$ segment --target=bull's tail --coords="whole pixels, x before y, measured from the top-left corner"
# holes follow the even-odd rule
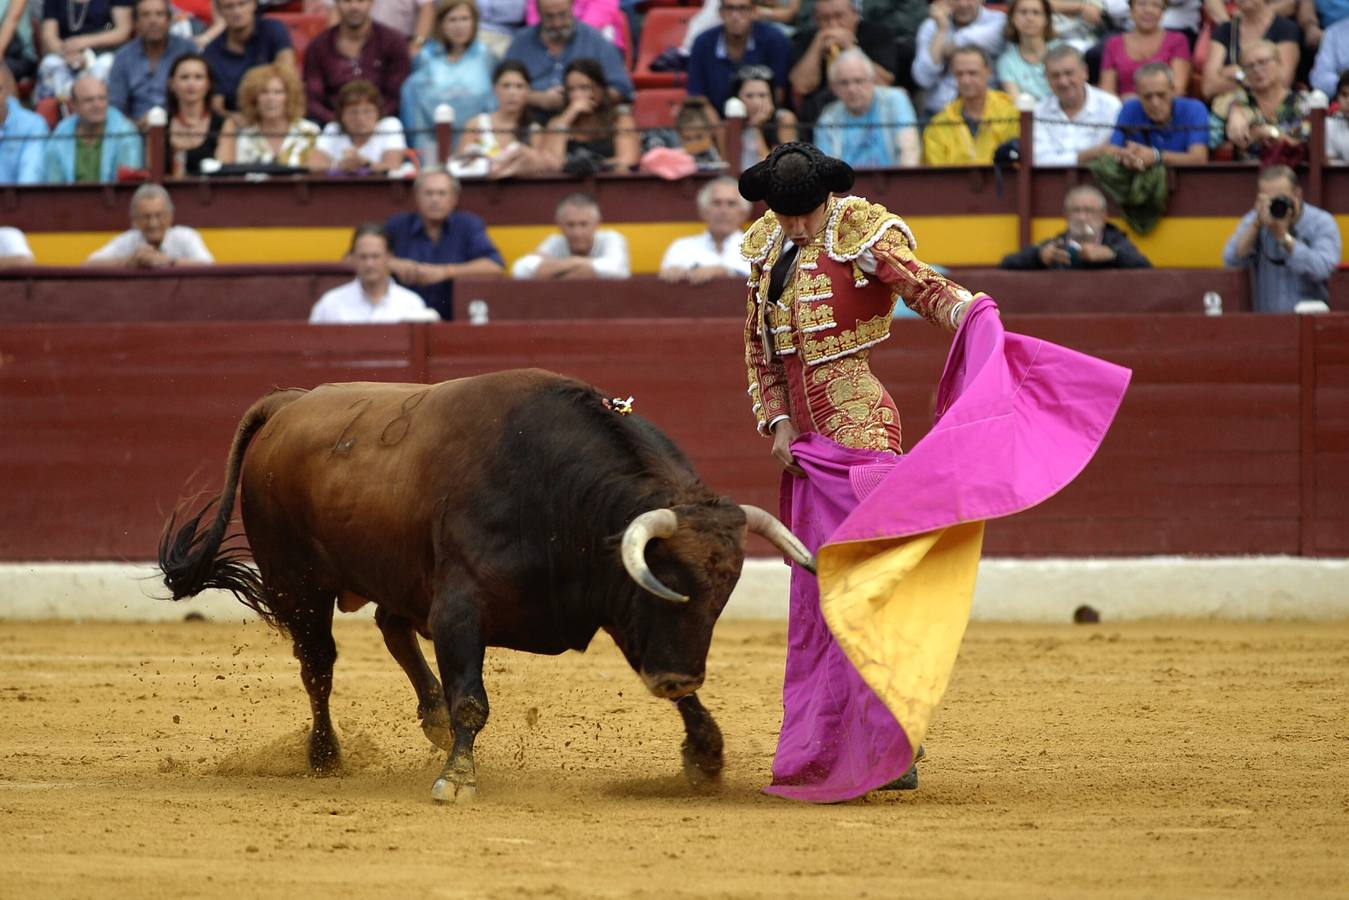
[[[256,611],[265,621],[274,626],[278,623],[266,590],[256,570],[247,563],[248,551],[241,543],[241,535],[226,536],[233,510],[243,457],[251,438],[278,411],[305,392],[298,390],[274,391],[258,400],[244,415],[237,429],[226,464],[225,483],[220,495],[210,500],[179,527],[180,508],[170,515],[159,540],[158,561],[164,582],[175,601],[194,596],[207,589],[227,589],[244,605]]]

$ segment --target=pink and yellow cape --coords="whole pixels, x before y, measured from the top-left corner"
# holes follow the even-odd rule
[[[969,616],[985,520],[1031,508],[1064,488],[1091,461],[1118,409],[1131,376],[1128,369],[1036,339],[1004,331],[992,298],[977,298],[956,336],[938,388],[936,421],[931,431],[904,456],[849,449],[810,433],[791,447],[807,478],[783,477],[783,519],[817,556],[818,577],[793,567],[783,723],[768,793],[813,802],[836,802],[857,797],[897,778],[909,768],[948,682]]]

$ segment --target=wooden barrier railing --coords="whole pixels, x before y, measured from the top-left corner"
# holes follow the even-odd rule
[[[779,475],[766,441],[754,434],[746,400],[739,319],[497,322],[480,327],[459,324],[312,328],[297,322],[5,325],[0,336],[0,560],[150,558],[165,515],[189,487],[219,489],[221,468],[238,418],[255,398],[271,388],[347,380],[432,381],[518,366],[542,366],[579,376],[616,395],[635,395],[638,412],[669,431],[715,490],[774,509]],[[1032,511],[989,525],[987,551],[999,555],[1263,554],[1349,556],[1349,315],[1289,316],[1112,315],[1023,317],[1009,312],[1005,325],[1130,366],[1136,376],[1114,427],[1093,464],[1064,492]],[[904,416],[906,447],[925,433],[949,337],[926,323],[900,321],[872,358]]]

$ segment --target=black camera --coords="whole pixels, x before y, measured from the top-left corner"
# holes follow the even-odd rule
[[[1286,195],[1277,195],[1269,202],[1269,212],[1272,219],[1281,220],[1287,217],[1292,211],[1294,202],[1292,198]]]

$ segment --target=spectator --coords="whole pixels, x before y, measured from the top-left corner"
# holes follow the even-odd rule
[[[372,0],[371,17],[374,22],[399,33],[406,43],[409,58],[413,58],[432,37],[435,30],[437,0]],[[337,25],[340,18],[333,0],[318,0],[318,5],[327,11],[330,25]]]
[[[573,174],[583,175],[605,170],[630,171],[640,158],[640,138],[628,106],[615,104],[604,80],[604,71],[596,59],[580,58],[568,64],[564,77],[568,105],[548,123],[541,145],[541,151],[552,167]]]
[[[1188,84],[1191,70],[1190,49],[1183,35],[1165,30],[1160,25],[1165,7],[1165,0],[1130,0],[1129,7],[1134,27],[1132,31],[1114,35],[1104,42],[1099,85],[1102,89],[1123,99],[1137,95],[1136,78],[1139,68],[1150,62],[1164,63],[1170,67],[1173,84],[1184,86]]]
[[[1143,171],[1157,165],[1201,164],[1208,161],[1208,110],[1201,101],[1186,97],[1177,97],[1171,68],[1166,63],[1154,62],[1140,67],[1134,77],[1138,97],[1124,102],[1111,139],[1112,149],[1105,154],[1119,160],[1126,169]]]
[[[168,193],[161,185],[149,183],[140,186],[133,194],[130,205],[131,228],[116,237],[86,259],[86,265],[121,266],[135,268],[160,268],[179,265],[206,265],[215,262],[199,234],[189,227],[173,225],[174,208]]]
[[[482,0],[478,4],[480,23],[480,38],[496,58],[504,58],[514,37],[524,25],[526,0]]]
[[[701,96],[686,96],[675,118],[674,126],[681,142],[683,151],[691,157],[699,171],[720,170],[724,168],[720,142],[721,138],[720,120],[712,110],[708,100]]]
[[[1094,185],[1082,184],[1068,190],[1064,199],[1066,230],[1052,238],[1004,257],[1000,266],[1005,269],[1059,269],[1150,268],[1150,262],[1132,243],[1123,231],[1106,221],[1107,205],[1105,196]]]
[[[23,233],[18,229],[11,227],[0,227],[0,268],[7,268],[34,265],[34,257]]]
[[[410,71],[406,38],[400,33],[371,19],[371,0],[335,0],[339,23],[324,31],[307,46],[304,58],[304,77],[306,88],[308,118],[324,125],[332,124],[336,116],[336,99],[341,88],[357,80],[373,84],[383,101],[378,111],[384,117],[397,116],[402,86]]]
[[[258,16],[257,0],[219,0],[220,16],[225,25],[224,31],[207,45],[203,54],[210,67],[218,96],[217,111],[238,111],[238,87],[245,73],[254,67],[274,63],[296,66],[296,56],[289,33],[282,23]]]
[[[1254,208],[1245,214],[1224,247],[1223,262],[1229,268],[1244,267],[1250,271],[1253,309],[1257,312],[1289,312],[1302,299],[1329,300],[1328,283],[1341,258],[1341,237],[1334,217],[1326,211],[1304,202],[1295,172],[1286,166],[1274,165],[1262,170],[1258,177],[1258,190]]]
[[[7,66],[14,77],[21,80],[32,77],[37,72],[37,61],[31,18],[28,14],[28,0],[0,0],[0,61]]]
[[[355,229],[348,257],[354,267],[356,276],[352,282],[336,287],[324,293],[312,309],[309,320],[310,324],[341,324],[392,323],[433,320],[437,318],[418,295],[393,282],[391,275],[392,257],[389,238],[383,227],[377,223],[364,223]]]
[[[1320,44],[1310,76],[1311,86],[1323,92],[1328,97],[1335,97],[1338,79],[1342,73],[1349,70],[1349,20],[1342,20],[1326,29]]]
[[[1027,93],[1038,100],[1050,96],[1050,91],[1045,74],[1045,58],[1048,50],[1056,45],[1049,0],[1013,0],[1009,8],[1004,35],[1008,43],[996,62],[997,76],[1001,89],[1015,101],[1020,93]]]
[[[413,187],[417,211],[394,214],[386,224],[394,274],[444,319],[452,319],[454,281],[459,278],[497,278],[505,272],[502,257],[488,235],[483,221],[477,215],[457,209],[461,187],[457,180],[438,167],[429,167],[420,173]]]
[[[1102,0],[1050,0],[1053,15],[1051,21],[1055,36],[1060,42],[1070,45],[1084,55],[1099,44],[1099,35],[1104,25],[1104,15]]]
[[[887,86],[894,85],[897,50],[893,35],[883,26],[860,18],[851,0],[816,0],[814,12],[815,29],[798,31],[792,41],[792,51],[795,62],[789,74],[789,83],[800,99],[796,106],[800,121],[813,123],[825,107],[836,99],[828,86],[827,67],[839,53],[852,47],[859,47],[871,62],[877,84]]]
[[[999,146],[1019,135],[1019,111],[1007,94],[988,88],[991,74],[987,57],[982,49],[976,46],[965,46],[957,49],[950,58],[950,68],[957,85],[957,96],[937,115],[933,117],[924,131],[924,159],[928,165],[987,165],[992,163],[994,154]]]
[[[697,198],[698,214],[707,227],[702,234],[677,239],[667,249],[660,265],[659,276],[663,281],[702,284],[714,278],[730,276],[748,277],[751,266],[741,257],[740,249],[743,238],[742,229],[752,206],[740,196],[736,179],[724,176],[710,181],[700,189]]]
[[[41,42],[45,55],[39,64],[37,93],[39,98],[54,97],[65,100],[73,90],[73,82],[79,75],[91,75],[105,82],[113,61],[113,52],[132,37],[130,0],[42,0]]]
[[[440,0],[435,7],[434,37],[422,47],[412,64],[412,72],[401,88],[401,118],[423,160],[434,162],[437,147],[434,125],[434,110],[440,103],[448,103],[454,111],[454,121],[461,128],[474,117],[489,110],[492,104],[492,76],[495,60],[483,44],[477,40],[478,16],[474,0]]]
[[[742,171],[765,158],[772,148],[780,144],[798,140],[797,119],[791,111],[776,107],[773,95],[772,70],[762,66],[749,66],[741,69],[732,85],[732,92],[745,104],[747,113],[742,134]]]
[[[1327,157],[1333,162],[1344,163],[1349,162],[1349,121],[1345,120],[1349,112],[1349,70],[1340,75],[1334,103],[1326,120],[1326,131]]]
[[[603,82],[608,85],[611,101],[632,100],[633,86],[622,57],[614,46],[592,27],[576,21],[571,8],[571,0],[539,0],[540,24],[523,29],[513,40],[505,58],[521,61],[530,74],[529,106],[546,113],[559,113],[570,103],[563,84],[565,73],[576,59],[585,58],[597,60],[603,72]]]
[[[45,120],[38,114],[25,109],[13,95],[14,89],[13,75],[5,64],[0,64],[0,184],[38,184],[43,182],[45,173],[45,157],[48,129]]]
[[[144,148],[143,141],[133,122],[116,109],[110,109],[107,100],[107,89],[103,82],[90,74],[77,79],[72,87],[72,105],[75,112],[61,121],[51,133],[46,149],[46,182],[60,184],[116,181],[119,167],[138,169],[143,165]]]
[[[543,136],[538,124],[532,121],[526,101],[529,93],[528,72],[520,61],[506,60],[498,64],[492,75],[496,109],[489,113],[482,113],[470,120],[465,127],[461,143],[460,163],[467,167],[482,159],[487,162],[485,174],[495,179],[542,172],[551,169],[550,160],[541,151]]]
[[[166,85],[169,69],[179,57],[196,52],[196,46],[192,40],[169,32],[170,10],[168,0],[138,0],[134,8],[135,38],[120,49],[114,56],[108,81],[109,103],[144,128],[144,115],[153,107],[164,107],[166,100]]]
[[[1271,41],[1260,40],[1246,48],[1242,56],[1242,88],[1219,96],[1214,100],[1210,121],[1210,146],[1216,147],[1230,141],[1235,160],[1259,160],[1266,163],[1298,164],[1305,161],[1311,129],[1307,104],[1286,82],[1277,47]]]
[[[689,95],[706,97],[719,115],[724,111],[725,102],[731,95],[731,84],[737,71],[744,66],[752,65],[765,66],[773,72],[774,99],[780,103],[784,98],[791,58],[791,48],[787,39],[776,26],[755,19],[755,6],[752,0],[727,0],[720,5],[721,25],[705,32],[694,41],[688,61],[687,91]]]
[[[216,159],[222,146],[226,160],[234,157],[236,124],[213,107],[214,92],[209,68],[205,59],[195,52],[177,58],[171,67],[167,84],[167,102],[168,126],[165,132],[167,156],[170,175],[176,177],[201,174],[201,162],[206,159]]]
[[[616,231],[598,228],[601,220],[598,204],[592,196],[576,193],[565,196],[558,205],[556,217],[561,233],[547,237],[534,252],[516,261],[512,268],[512,277],[519,279],[558,279],[599,278],[625,279],[631,275],[627,243],[623,236]]]
[[[303,118],[305,97],[294,66],[272,63],[251,69],[246,73],[239,87],[238,98],[242,123],[237,134],[233,159],[221,158],[221,162],[232,162],[243,165],[278,165],[307,168],[320,133],[319,126]]]
[[[824,109],[815,126],[815,142],[827,155],[844,160],[855,168],[915,167],[921,164],[921,150],[915,113],[906,92],[901,88],[876,85],[872,63],[861,50],[855,47],[841,52],[829,67],[829,82],[832,92],[839,98]]]
[[[399,169],[406,158],[407,147],[401,122],[394,116],[379,117],[383,102],[379,91],[371,82],[356,79],[343,85],[336,95],[336,118],[324,127],[310,156],[309,169],[349,174],[364,173],[385,173]]]
[[[1121,107],[1117,97],[1087,83],[1087,66],[1081,54],[1069,44],[1062,44],[1050,50],[1046,57],[1046,71],[1052,94],[1039,102],[1034,109],[1034,165],[1039,166],[1072,166],[1084,164],[1105,152]]]
[[[621,55],[625,55],[629,49],[626,37],[626,16],[617,0],[574,0],[572,7],[574,17],[580,22],[591,26],[618,49]],[[526,7],[525,23],[531,26],[539,24],[540,18],[535,0],[528,0]]]
[[[861,0],[861,16],[864,21],[874,22],[887,28],[895,36],[895,66],[896,86],[903,86],[913,97],[918,95],[919,87],[913,78],[913,63],[915,58],[917,34],[922,24],[929,16],[929,0]],[[906,306],[899,304],[901,308],[908,310]]]
[[[1276,45],[1276,58],[1282,70],[1282,82],[1288,85],[1294,84],[1299,62],[1301,31],[1292,20],[1276,14],[1267,0],[1237,0],[1238,14],[1230,21],[1219,24],[1213,27],[1210,50],[1204,65],[1201,91],[1207,100],[1240,88],[1244,85],[1243,51],[1259,41],[1266,40]]]
[[[1005,13],[987,9],[981,0],[931,0],[928,19],[918,31],[912,77],[918,86],[926,91],[924,107],[928,114],[938,113],[956,99],[958,94],[954,64],[954,54],[964,48],[980,48],[988,60],[998,59],[1004,47]]]
[[[1192,51],[1195,45],[1205,4],[1211,9],[1220,6],[1225,10],[1229,8],[1230,0],[1165,0],[1165,8],[1159,21],[1161,29],[1181,34],[1188,46]],[[1130,28],[1130,0],[1102,0],[1103,8],[1113,30],[1126,31]],[[1281,2],[1294,2],[1294,0],[1281,0]]]

